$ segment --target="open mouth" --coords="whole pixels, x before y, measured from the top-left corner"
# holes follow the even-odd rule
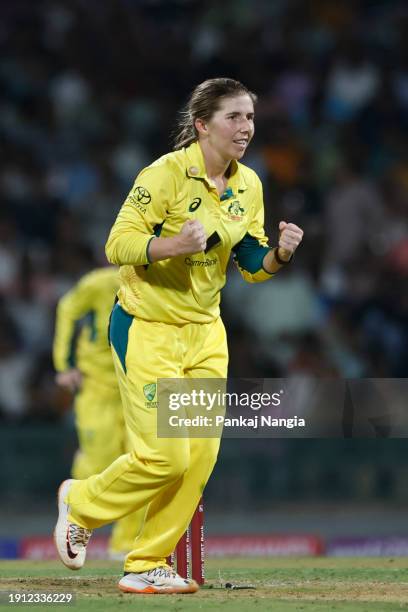
[[[248,139],[241,139],[237,140],[233,140],[234,144],[237,144],[241,146],[246,146],[248,143]]]

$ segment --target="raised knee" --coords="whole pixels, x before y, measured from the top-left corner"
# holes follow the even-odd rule
[[[166,481],[171,481],[176,480],[183,476],[190,464],[190,457],[188,453],[181,452],[172,454],[168,456],[158,456],[140,457],[134,450],[130,454],[132,461],[137,462],[142,461],[152,477],[162,479]]]
[[[189,461],[187,457],[180,456],[173,457],[162,464],[162,472],[164,477],[169,480],[177,480],[182,477],[187,470],[189,466]]]

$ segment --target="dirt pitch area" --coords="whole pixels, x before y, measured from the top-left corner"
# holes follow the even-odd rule
[[[33,606],[25,604],[23,608],[51,610],[68,608],[76,612],[88,610],[113,611],[141,610],[172,611],[220,610],[245,612],[253,610],[279,612],[299,611],[306,612],[329,612],[333,611],[364,612],[408,610],[408,558],[357,559],[312,558],[269,559],[227,558],[208,560],[206,564],[207,584],[197,594],[184,596],[172,595],[141,596],[121,593],[116,586],[122,571],[120,563],[106,562],[89,562],[80,572],[71,572],[57,562],[0,561],[0,588],[2,592],[9,591],[21,593],[72,593],[76,596],[73,604],[40,604]],[[256,589],[225,589],[227,581],[238,586],[253,585]],[[16,605],[5,603],[3,594],[1,609],[13,609]]]

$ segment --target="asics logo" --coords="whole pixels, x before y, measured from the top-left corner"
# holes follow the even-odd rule
[[[188,208],[189,212],[195,212],[199,207],[202,201],[203,200],[199,197],[196,197],[191,203]]]

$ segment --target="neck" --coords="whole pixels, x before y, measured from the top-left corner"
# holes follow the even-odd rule
[[[207,176],[212,179],[219,179],[224,177],[229,166],[232,160],[226,160],[220,156],[209,146],[208,141],[200,141],[199,144],[201,148],[203,155]]]

